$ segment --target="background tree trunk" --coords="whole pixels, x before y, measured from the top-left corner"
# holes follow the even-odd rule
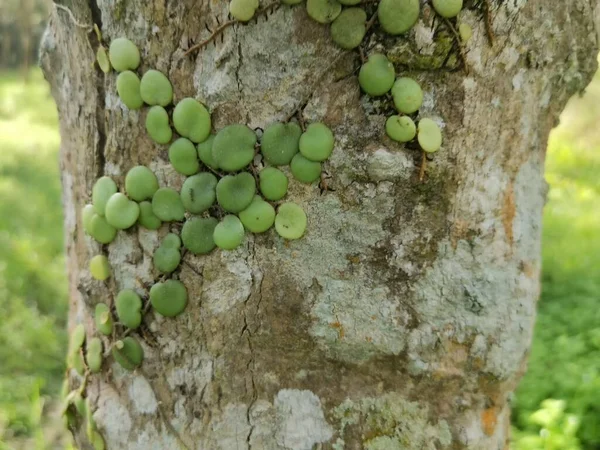
[[[595,68],[597,38],[594,26],[595,1],[493,0],[467,3],[460,20],[471,25],[475,35],[465,47],[470,74],[461,69],[461,58],[448,27],[424,4],[421,20],[408,37],[391,38],[371,29],[363,45],[387,52],[399,73],[415,76],[427,92],[420,115],[443,120],[445,145],[429,164],[424,182],[419,182],[420,152],[394,144],[384,136],[384,121],[392,113],[388,102],[361,96],[356,76],[360,60],[357,52],[343,52],[332,43],[327,27],[309,20],[304,7],[283,6],[244,25],[234,25],[192,58],[182,56],[192,41],[199,42],[227,18],[228,2],[212,0],[64,0],[78,22],[99,25],[106,42],[123,35],[133,40],[142,51],[142,72],[153,67],[169,75],[177,100],[192,95],[210,107],[216,129],[238,121],[255,128],[286,118],[299,107],[306,122],[322,120],[334,130],[337,144],[327,168],[330,192],[292,182],[289,197],[304,206],[310,219],[306,237],[287,244],[273,232],[249,237],[241,249],[198,257],[187,254],[179,276],[189,289],[190,301],[184,315],[165,321],[149,313],[139,337],[147,356],[141,369],[127,374],[109,359],[102,374],[90,377],[87,389],[97,424],[109,449],[426,449],[503,449],[508,441],[510,396],[525,368],[539,290],[541,216],[547,188],[542,174],[547,136],[569,96],[585,87]],[[145,295],[156,278],[150,255],[170,226],[155,232],[134,228],[103,248],[83,234],[80,215],[96,179],[106,173],[122,186],[127,169],[141,163],[156,171],[162,184],[179,188],[184,180],[169,166],[165,146],[154,145],[144,130],[145,112],[129,112],[116,96],[115,73],[105,75],[93,66],[98,39],[74,23],[65,11],[55,9],[42,46],[42,63],[60,110],[62,142],[61,160],[72,323],[84,322],[89,336],[95,333],[91,314],[97,301],[108,301],[119,289],[132,288]],[[102,251],[108,255],[115,275],[110,283],[93,282],[87,270],[89,258]],[[488,21],[495,38],[492,45],[485,28]],[[83,431],[76,437],[82,448],[86,445]]]

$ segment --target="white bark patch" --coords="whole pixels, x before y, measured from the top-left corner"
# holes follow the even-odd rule
[[[520,69],[518,73],[513,77],[512,82],[513,87],[516,92],[520,91],[523,85],[524,81],[524,77],[526,73],[525,69]]]
[[[94,418],[106,442],[108,448],[129,448],[129,436],[132,425],[131,417],[127,408],[121,403],[118,393],[114,391],[111,387],[107,385],[98,400],[98,408],[94,414]]]
[[[333,430],[325,419],[320,400],[315,394],[307,390],[284,389],[278,392],[274,402],[277,414],[277,432],[276,436],[278,444],[289,450],[311,450],[315,444],[327,442],[333,436]]]
[[[384,148],[381,148],[374,152],[369,162],[368,169],[369,178],[375,181],[393,180],[399,178],[408,178],[414,169],[414,164],[412,160],[408,158],[405,152],[401,151],[391,152]]]
[[[153,284],[154,280],[152,273],[153,266],[152,257],[143,253],[137,238],[137,235],[129,232],[119,231],[116,238],[109,246],[109,260],[112,267],[118,267],[119,271],[113,271],[113,275],[117,283],[119,290],[124,289],[129,289],[138,290],[141,294],[145,289],[144,285],[148,285]]]
[[[377,353],[398,355],[404,348],[406,332],[405,323],[407,319],[398,307],[398,300],[392,295],[387,287],[350,286],[346,281],[326,280],[322,294],[318,296],[312,311],[316,319],[310,333],[323,344],[324,350],[333,356],[344,360],[358,362],[365,361]]]
[[[177,449],[182,448],[177,439],[173,436],[164,431],[159,432],[152,424],[147,424],[136,439],[134,440],[125,447],[118,447],[121,448],[126,448],[129,450],[154,450]]]
[[[236,404],[229,404],[225,407],[222,415],[219,419],[215,419],[211,422],[212,434],[217,444],[217,448],[223,450],[229,450],[236,449],[243,450],[248,449],[247,437],[250,431],[250,425],[247,419],[247,405],[238,403]]]
[[[135,408],[139,413],[146,414],[152,414],[156,412],[158,404],[154,392],[146,379],[141,376],[136,376],[133,380],[129,388],[129,395]]]
[[[166,377],[168,384],[173,391],[178,387],[185,386],[189,389],[195,389],[200,392],[210,381],[213,369],[213,362],[209,354],[203,353],[186,360],[186,364],[170,370]]]
[[[415,42],[419,50],[419,55],[433,55],[435,49],[434,40],[435,29],[424,24],[423,21],[419,21],[414,28],[414,32]]]
[[[277,450],[281,448],[275,441],[275,410],[270,402],[258,399],[253,405],[250,412],[250,422],[253,428],[251,438],[250,445],[252,449]]]
[[[237,304],[243,302],[250,296],[252,284],[252,276],[251,269],[246,260],[239,257],[219,264],[216,258],[206,265],[204,269],[203,299],[203,304],[214,314],[224,313],[232,308]],[[229,256],[224,256],[223,259],[227,258]]]

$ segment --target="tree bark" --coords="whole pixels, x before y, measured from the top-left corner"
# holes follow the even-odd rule
[[[539,291],[541,217],[547,189],[543,174],[547,136],[569,96],[584,89],[596,67],[595,1],[495,0],[467,1],[459,20],[474,28],[473,38],[464,45],[468,74],[451,29],[424,3],[421,19],[408,36],[392,38],[372,27],[362,45],[368,51],[383,50],[395,64],[397,73],[415,77],[425,89],[425,101],[419,115],[443,122],[444,146],[427,165],[424,181],[419,181],[420,151],[391,142],[384,134],[385,119],[392,114],[389,101],[362,96],[357,81],[360,53],[339,50],[331,41],[328,28],[309,19],[303,6],[282,6],[243,25],[232,25],[202,50],[185,57],[185,51],[227,20],[228,2],[210,0],[64,0],[74,17],[55,7],[43,42],[41,60],[61,117],[61,161],[72,324],[84,322],[89,337],[95,333],[92,316],[95,303],[110,300],[120,289],[131,288],[146,296],[156,278],[151,256],[161,237],[176,225],[164,225],[157,233],[133,227],[104,248],[83,234],[80,210],[90,199],[92,185],[102,174],[112,176],[122,188],[126,171],[139,163],[154,169],[162,185],[180,188],[183,180],[169,165],[165,146],[154,145],[144,130],[145,112],[129,112],[117,98],[114,72],[106,75],[93,66],[98,40],[95,34],[73,23],[98,25],[106,42],[125,35],[137,44],[142,54],[141,72],[153,67],[166,73],[174,85],[175,98],[196,97],[211,109],[215,129],[237,122],[260,128],[298,112],[305,122],[323,121],[334,130],[337,145],[326,167],[328,189],[291,182],[288,197],[304,207],[310,220],[306,236],[288,244],[272,232],[248,237],[241,249],[198,257],[186,254],[179,275],[191,297],[185,313],[174,319],[162,319],[149,312],[138,335],[146,354],[141,370],[126,372],[108,358],[102,374],[89,377],[86,390],[96,422],[108,449],[442,449],[504,449],[508,443],[511,394],[525,369]],[[112,282],[92,281],[87,269],[90,257],[105,252],[113,268]],[[83,430],[75,436],[81,448],[89,447]],[[72,388],[82,381],[71,372]]]

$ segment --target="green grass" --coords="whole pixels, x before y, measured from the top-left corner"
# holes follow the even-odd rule
[[[48,88],[39,71],[35,71],[27,83],[14,74],[0,74],[0,318],[0,443],[35,433],[39,419],[34,411],[46,400],[57,398],[64,370],[64,357],[66,342],[67,301],[63,251],[61,192],[57,153],[59,144],[57,113]]]
[[[538,433],[540,426],[532,423],[531,414],[537,410],[543,400],[549,398],[565,400],[566,412],[579,418],[580,424],[577,436],[581,442],[581,449],[600,449],[600,130],[600,75],[597,76],[584,97],[572,100],[561,119],[561,126],[552,133],[547,156],[546,177],[551,187],[544,216],[542,293],[528,372],[521,383],[516,395],[514,421],[520,429]]]

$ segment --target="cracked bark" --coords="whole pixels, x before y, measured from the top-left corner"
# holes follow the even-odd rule
[[[461,55],[449,27],[424,4],[422,18],[408,37],[389,38],[371,26],[362,52],[386,51],[400,74],[416,77],[426,92],[422,115],[444,123],[444,147],[428,164],[423,182],[419,182],[420,151],[396,145],[383,135],[384,121],[392,112],[389,100],[362,97],[356,81],[360,52],[342,52],[331,43],[327,28],[309,20],[302,7],[284,6],[245,25],[233,24],[199,51],[184,57],[185,50],[227,21],[227,3],[206,0],[61,1],[79,24],[98,24],[106,41],[124,35],[136,42],[142,52],[142,72],[152,67],[169,74],[177,100],[192,95],[210,107],[216,129],[237,121],[256,128],[294,116],[303,122],[324,121],[335,131],[337,144],[327,169],[327,189],[290,183],[289,198],[303,205],[309,216],[309,230],[302,240],[286,244],[272,232],[250,237],[240,250],[201,257],[185,254],[179,273],[191,296],[184,315],[165,321],[149,312],[138,336],[147,355],[141,371],[126,374],[107,357],[102,374],[92,376],[86,390],[108,449],[313,449],[503,449],[508,439],[509,398],[525,368],[538,292],[541,214],[546,192],[542,169],[547,136],[569,96],[584,88],[595,69],[597,5],[590,1],[550,2],[536,0],[468,2],[460,18],[474,29],[473,39],[464,46],[469,74],[461,70]],[[99,41],[61,9],[54,9],[40,58],[58,105],[61,121],[61,161],[72,324],[84,322],[89,336],[95,332],[91,315],[96,302],[109,302],[119,289],[132,288],[145,296],[158,275],[153,272],[151,254],[170,226],[154,232],[135,229],[120,233],[114,243],[102,248],[83,234],[80,214],[97,176],[110,175],[122,188],[125,174],[132,165],[145,164],[157,173],[161,184],[179,189],[184,179],[170,168],[165,146],[153,145],[144,131],[145,112],[128,112],[117,99],[114,73],[106,75],[91,67]],[[109,257],[115,275],[108,284],[92,281],[86,269],[90,257],[102,251]],[[83,429],[75,436],[80,448],[89,448]],[[82,381],[70,374],[72,388]],[[369,18],[376,5],[367,3]]]

